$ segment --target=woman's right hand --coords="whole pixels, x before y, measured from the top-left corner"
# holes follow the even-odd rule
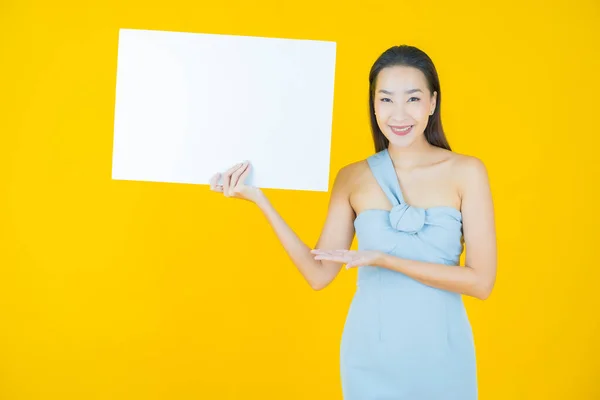
[[[250,171],[251,166],[249,161],[245,161],[245,162],[237,164],[228,169],[224,174],[217,173],[210,178],[210,187],[212,191],[223,193],[225,197],[230,197],[242,199],[256,203],[258,202],[263,195],[262,191],[257,187],[246,185],[245,181]],[[221,177],[223,184],[217,184]]]

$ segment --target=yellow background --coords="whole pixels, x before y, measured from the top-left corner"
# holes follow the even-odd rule
[[[600,399],[599,267],[594,249],[598,249],[598,92],[600,7],[597,1],[524,2],[515,0],[489,3],[445,1],[376,2],[270,1],[160,1],[56,2],[0,1],[0,168],[0,399],[340,399],[339,342],[357,271],[343,271],[326,291],[312,292],[286,256],[262,215],[249,203],[224,198],[199,185],[111,181],[111,172],[118,28],[132,28],[337,41],[337,58],[331,168],[332,178],[342,166],[373,153],[367,117],[368,71],[376,57],[390,46],[405,43],[419,46],[433,58],[440,75],[443,96],[442,117],[453,150],[482,158],[488,167],[496,206],[499,253],[498,280],[492,296],[486,302],[464,297],[475,335],[481,399]],[[316,242],[326,211],[328,193],[267,190],[277,209],[310,247]]]

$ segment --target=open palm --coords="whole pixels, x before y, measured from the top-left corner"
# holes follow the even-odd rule
[[[324,260],[346,264],[347,269],[354,267],[369,266],[374,266],[379,264],[384,254],[380,251],[356,250],[326,250],[316,249],[311,251],[315,260]]]

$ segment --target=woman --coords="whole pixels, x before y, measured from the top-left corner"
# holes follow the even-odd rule
[[[467,295],[484,300],[490,295],[496,278],[496,243],[493,205],[486,168],[478,158],[452,152],[444,134],[440,117],[441,95],[437,72],[430,58],[423,51],[411,46],[395,46],[384,52],[371,68],[369,104],[375,153],[368,158],[343,167],[335,178],[326,220],[315,250],[311,250],[281,218],[260,189],[243,184],[251,166],[246,161],[211,179],[211,189],[227,196],[249,200],[257,204],[264,214],[290,257],[312,288],[319,290],[325,288],[338,274],[342,265],[359,268],[357,288],[348,313],[341,341],[341,373],[343,394],[346,400],[393,399],[421,400],[438,399],[472,400],[478,397],[475,350],[471,327],[461,296]],[[464,244],[467,248],[465,267],[458,266]],[[349,250],[355,233],[359,244],[357,252]],[[221,177],[224,184],[216,185]]]

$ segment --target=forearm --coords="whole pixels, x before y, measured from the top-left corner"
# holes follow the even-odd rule
[[[314,258],[310,252],[311,248],[304,243],[279,214],[270,202],[266,196],[262,195],[256,203],[259,208],[265,216],[284,249],[289,257],[312,288],[319,288],[322,282],[325,278],[325,273],[322,263]]]
[[[424,284],[437,288],[467,295],[484,300],[489,296],[489,291],[487,286],[474,269],[469,267],[451,266],[444,264],[430,263],[405,259],[386,254],[382,258],[379,266],[388,269],[400,272]]]

